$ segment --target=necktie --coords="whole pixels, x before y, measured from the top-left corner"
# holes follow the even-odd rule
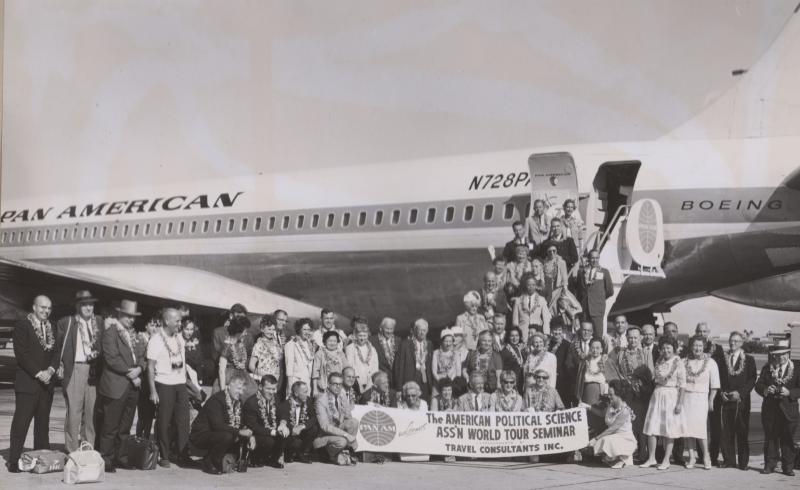
[[[480,410],[479,401],[479,397],[476,393],[475,395],[475,403],[476,411],[478,411]]]

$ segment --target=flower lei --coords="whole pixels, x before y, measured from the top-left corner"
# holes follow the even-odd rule
[[[563,337],[558,337],[558,340],[553,342],[552,340],[548,350],[552,353],[556,353],[563,341]]]
[[[425,364],[427,356],[427,341],[424,340],[420,342],[415,339],[412,340],[415,350],[416,370],[423,373],[425,372]]]
[[[447,373],[451,370],[455,363],[456,354],[454,350],[447,351],[447,352],[440,349],[439,351],[437,367],[437,374]]]
[[[395,340],[393,336],[388,337],[388,338],[381,334],[379,334],[378,337],[379,342],[382,348],[383,349],[389,365],[393,365],[395,354]]]
[[[292,411],[292,415],[294,417],[295,409],[300,408],[298,419],[294,425],[294,427],[301,426],[306,426],[308,417],[307,408],[307,404],[302,402],[297,401],[294,397],[291,397]]]
[[[687,375],[687,382],[691,383],[695,383],[697,379],[706,369],[708,365],[710,358],[707,354],[703,354],[701,358],[703,361],[700,367],[697,371],[692,371],[691,367],[689,358],[685,359],[685,364]]]
[[[746,360],[742,352],[742,355],[738,356],[741,360],[739,364],[739,368],[737,370],[731,363],[731,354],[725,356],[727,369],[730,376],[735,377],[741,374],[745,368]]]
[[[51,324],[47,319],[40,321],[30,312],[27,316],[28,321],[34,326],[34,330],[40,344],[45,351],[50,351],[54,349],[55,341]],[[44,329],[44,334],[42,331],[42,326]]]
[[[89,361],[93,360],[99,356],[99,352],[96,347],[97,341],[100,335],[99,328],[95,317],[93,314],[88,322],[90,338],[88,340],[83,337],[83,331],[80,327],[81,324],[79,323],[79,330],[78,330],[84,350],[87,354],[87,360]],[[81,320],[80,316],[76,314],[76,321],[80,322]]]
[[[535,354],[531,353],[527,359],[526,368],[526,372],[532,373],[536,371],[536,370],[543,361],[545,357],[546,351],[544,350],[539,353],[540,354]],[[533,359],[536,363],[531,363]]]
[[[656,366],[655,380],[657,385],[665,385],[668,381],[674,374],[677,369],[679,361],[679,359],[676,355],[672,360],[672,367],[666,375],[662,375],[663,367],[668,364],[668,360],[660,360]]]
[[[389,394],[387,391],[386,393],[379,391],[376,387],[370,391],[370,402],[377,404],[381,406],[388,406],[389,402]]]
[[[520,351],[518,347],[509,343],[510,344],[506,344],[505,348],[515,359],[520,367],[524,366],[525,362]]]
[[[338,350],[331,351],[326,348],[322,349],[324,361],[327,373],[336,372],[341,372],[344,365]]]
[[[582,341],[578,338],[572,342],[571,346],[573,349],[574,353],[578,358],[581,361],[585,360],[589,355],[589,348],[586,353],[581,353],[581,347]]]
[[[366,344],[367,350],[367,354],[366,359],[362,355],[360,347],[358,344],[354,344],[354,348],[356,351],[359,360],[364,366],[369,366],[373,354],[373,350],[369,344]]]
[[[510,395],[507,395],[502,393],[498,393],[497,401],[501,409],[505,412],[509,412],[513,410],[520,395],[519,395],[515,389]]]
[[[300,351],[305,364],[311,364],[313,361],[313,357],[309,343],[310,342],[297,337],[294,342],[298,347]]]
[[[788,367],[786,373],[782,378],[778,376],[781,369],[780,365],[774,368],[770,364],[770,369],[771,375],[773,379],[777,384],[782,386],[789,382],[792,378],[794,371],[794,366],[791,360],[788,363]]]
[[[472,361],[473,368],[472,372],[480,372],[485,374],[488,371],[488,367],[493,351],[490,351],[482,355],[477,349],[474,353],[473,362]]]
[[[199,339],[195,337],[194,337],[190,340],[185,342],[185,346],[186,350],[190,351],[194,351],[197,347],[199,343]]]
[[[622,374],[629,378],[631,378],[637,367],[638,367],[644,364],[644,356],[641,348],[637,348],[633,349],[626,349],[622,352],[621,367]],[[634,355],[632,360],[631,351]]]
[[[602,355],[597,358],[597,369],[593,370],[591,367],[591,363],[592,357],[587,357],[585,361],[586,365],[587,374],[594,376],[600,375],[603,371],[605,362],[604,356]]]
[[[260,390],[256,392],[259,411],[259,417],[265,428],[271,430],[276,429],[276,409],[274,399],[268,406],[267,401]]]
[[[352,405],[356,404],[358,396],[355,387],[355,385],[352,386],[348,388],[345,388],[344,393],[346,397],[351,404]]]
[[[229,423],[233,428],[239,429],[241,426],[241,404],[239,400],[233,401],[230,396],[230,394],[226,390],[225,395],[227,411]]]
[[[628,412],[631,422],[635,420],[636,418],[635,414],[629,406],[623,402],[623,403],[618,410],[610,406],[606,417],[606,425],[610,425],[615,420],[617,416],[625,412]]]
[[[246,349],[240,337],[240,340],[229,343],[231,355],[231,359],[228,360],[233,364],[235,369],[244,370],[247,368],[247,354]]]
[[[161,330],[160,335],[164,345],[168,353],[170,361],[173,365],[179,362],[183,365],[183,354],[180,348],[180,340],[175,335],[176,343],[176,348],[173,352],[167,340],[167,335]]]
[[[336,414],[336,421],[340,426],[344,418],[342,411],[338,410],[335,403],[338,397],[338,396],[328,391],[328,403],[329,413]]]
[[[444,411],[452,409],[455,407],[455,400],[452,398],[446,399],[441,395],[437,396],[438,402],[438,407],[439,411]]]
[[[525,398],[526,406],[533,409],[538,412],[549,411],[553,408],[555,399],[549,387],[546,386],[540,389],[538,388],[528,389],[525,394]]]

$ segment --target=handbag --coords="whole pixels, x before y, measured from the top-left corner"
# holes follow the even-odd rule
[[[101,455],[93,449],[92,445],[84,441],[81,445],[79,449],[69,454],[64,469],[63,481],[68,484],[91,483],[104,481],[105,463]]]
[[[62,341],[62,346],[59,359],[59,366],[57,372],[56,370],[56,375],[59,380],[63,380],[64,375],[64,371],[63,356],[67,338],[70,332],[72,325],[72,321],[73,317],[71,315],[69,318],[67,331]]]
[[[158,445],[152,440],[135,436],[130,436],[123,439],[120,449],[120,453],[119,458],[122,463],[133,469],[146,470],[155,470],[159,457],[159,452]]]
[[[23,471],[29,471],[36,474],[41,474],[62,471],[65,465],[67,455],[61,451],[47,450],[35,450],[23,453],[20,458],[19,463],[19,469]]]

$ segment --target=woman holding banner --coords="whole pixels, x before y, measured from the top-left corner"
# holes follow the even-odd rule
[[[453,382],[448,378],[443,378],[438,384],[438,388],[439,394],[432,397],[431,406],[431,411],[441,411],[448,412],[455,411],[457,402],[456,398],[454,397],[453,386]]]
[[[530,412],[551,412],[565,409],[564,405],[558,393],[549,383],[550,374],[545,369],[537,369],[536,371],[526,374],[526,388],[523,403],[523,410]]]
[[[685,364],[677,355],[678,342],[673,336],[663,336],[659,342],[659,350],[661,357],[655,367],[655,379],[656,387],[651,398],[645,422],[643,431],[648,437],[648,460],[639,467],[646,468],[654,466],[658,463],[655,458],[657,437],[662,437],[665,441],[664,458],[657,468],[661,470],[668,469],[670,465],[669,460],[675,439],[683,436],[685,432],[685,419],[681,415],[686,377]]]
[[[500,388],[494,392],[491,396],[490,404],[494,412],[520,412],[523,408],[523,402],[522,397],[517,390],[516,385],[516,376],[514,372],[510,371],[502,371],[500,379]]]
[[[607,428],[600,434],[589,441],[589,446],[593,448],[595,456],[601,456],[604,463],[615,469],[620,469],[633,462],[632,456],[637,446],[636,438],[633,433],[632,426],[633,413],[623,399],[630,397],[630,389],[628,385],[619,380],[612,380],[609,384],[608,394],[610,402],[605,413],[605,424]]]

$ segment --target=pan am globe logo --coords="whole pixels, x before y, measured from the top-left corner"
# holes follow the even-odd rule
[[[651,202],[645,201],[642,206],[639,217],[639,239],[643,250],[646,254],[652,252],[655,246],[657,234],[657,219],[655,210]]]
[[[384,446],[388,444],[395,438],[397,431],[395,422],[392,417],[381,411],[373,410],[366,413],[361,419],[359,426],[359,430],[366,441],[375,446]]]

